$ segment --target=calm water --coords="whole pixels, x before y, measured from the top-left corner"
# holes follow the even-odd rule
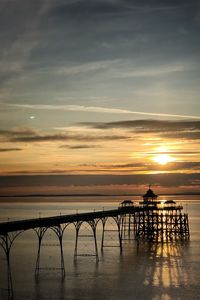
[[[66,276],[63,281],[59,270],[49,270],[45,268],[59,268],[59,250],[55,234],[49,230],[45,234],[41,251],[41,267],[45,267],[36,282],[34,272],[37,250],[37,237],[33,230],[22,233],[14,242],[11,252],[11,261],[14,295],[15,300],[31,299],[53,299],[57,300],[72,299],[77,300],[88,299],[121,299],[200,299],[200,237],[199,233],[200,227],[200,202],[198,197],[179,197],[175,200],[183,205],[189,214],[191,238],[189,243],[185,244],[180,243],[164,245],[142,244],[138,247],[134,241],[126,241],[123,245],[123,251],[121,255],[118,247],[105,248],[102,254],[100,250],[102,226],[99,224],[97,233],[98,237],[99,262],[93,257],[78,257],[76,262],[73,257],[74,253],[75,233],[72,224],[67,228],[64,234],[64,253]],[[6,221],[10,219],[22,219],[80,212],[115,208],[121,200],[126,198],[119,197],[108,202],[103,198],[98,197],[89,202],[84,202],[84,198],[73,198],[73,202],[62,202],[52,203],[55,199],[51,198],[51,203],[8,203],[10,199],[6,199],[7,203],[0,203],[0,221]],[[1,267],[0,278],[0,299],[7,299],[5,290],[7,286],[6,273],[6,264],[3,252],[0,248],[0,263]],[[94,254],[94,244],[92,239],[83,237],[79,242],[78,252]],[[116,232],[106,232],[105,242],[117,246],[117,239]],[[81,234],[91,235],[90,227],[84,226]],[[109,228],[114,228],[113,222],[109,220]]]

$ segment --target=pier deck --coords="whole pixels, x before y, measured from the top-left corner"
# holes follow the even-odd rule
[[[18,231],[22,231],[42,227],[47,227],[58,226],[62,224],[89,221],[91,221],[108,217],[113,217],[122,216],[128,214],[133,214],[137,213],[142,212],[148,213],[153,211],[159,213],[163,211],[180,211],[182,208],[182,206],[162,208],[154,207],[133,206],[131,207],[125,207],[112,210],[106,210],[98,211],[83,213],[79,213],[67,215],[60,215],[49,217],[38,218],[21,220],[4,222],[0,223],[0,235],[4,235],[10,232]]]
[[[166,206],[154,199],[156,197],[150,189],[144,196],[144,201],[138,205],[134,205],[131,200],[124,200],[117,209],[97,211],[47,217],[4,222],[0,223],[0,244],[5,252],[7,264],[8,276],[8,293],[12,296],[8,299],[12,299],[13,294],[10,261],[10,251],[15,239],[26,230],[34,230],[38,239],[38,248],[35,269],[35,276],[38,276],[40,272],[44,268],[40,266],[40,255],[43,238],[48,229],[53,231],[56,235],[59,241],[58,245],[60,248],[60,266],[55,269],[60,269],[63,277],[65,276],[64,252],[63,247],[63,238],[64,232],[68,225],[73,224],[75,228],[75,239],[74,258],[81,256],[95,256],[98,262],[98,255],[97,228],[99,221],[102,225],[101,250],[107,247],[119,247],[121,252],[124,240],[131,240],[153,242],[170,242],[180,240],[189,240],[189,228],[188,215],[181,212],[184,207],[176,205],[174,201],[166,201]],[[83,253],[78,251],[79,240],[84,239],[92,239],[94,247],[94,253]],[[114,244],[109,243],[112,239],[105,241],[105,235],[115,233],[115,239]],[[90,230],[89,233],[83,234],[82,229],[86,223]],[[114,222],[113,228],[108,223],[110,219]]]

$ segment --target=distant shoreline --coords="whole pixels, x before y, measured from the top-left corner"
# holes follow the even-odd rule
[[[3,198],[38,198],[38,197],[42,198],[51,197],[49,198],[58,197],[71,197],[75,198],[76,197],[80,198],[91,197],[142,197],[142,195],[140,194],[24,194],[20,195],[0,195],[0,199]],[[196,193],[172,193],[158,194],[158,196],[200,196],[200,193],[198,192]]]
[[[15,197],[13,198],[26,197],[30,198],[35,197],[123,197],[142,196],[142,194],[24,194],[20,195],[0,195],[0,198],[8,198]],[[200,195],[200,192],[192,193],[166,193],[162,194],[162,193],[157,196],[196,196]]]
[[[114,202],[119,203],[130,198],[133,202],[137,202],[142,199],[142,194],[114,194],[116,195],[108,194],[53,194],[48,195],[40,194],[31,194],[29,195],[14,195],[10,196],[6,195],[4,196],[0,195],[0,204],[14,204],[23,203],[27,204],[50,203],[55,203],[53,204],[60,203],[64,204],[71,203],[109,203]],[[173,199],[176,201],[181,201],[185,202],[194,201],[200,202],[200,193],[194,193],[192,194],[159,194],[159,196],[168,198],[170,196],[174,198],[178,196],[183,197],[183,199]],[[195,196],[198,199],[189,199]]]

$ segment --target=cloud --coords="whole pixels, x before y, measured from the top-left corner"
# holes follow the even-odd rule
[[[198,70],[196,65],[191,62],[181,61],[179,62],[177,61],[165,64],[161,63],[152,65],[141,66],[137,63],[130,59],[112,59],[108,60],[100,60],[76,64],[75,65],[59,66],[56,70],[56,68],[53,69],[54,73],[61,74],[67,76],[72,76],[89,73],[93,72],[94,75],[101,72],[102,73],[110,78],[128,78],[134,77],[138,78],[143,77],[153,77],[165,75],[170,75],[174,73]],[[45,72],[49,72],[48,68]]]
[[[79,123],[79,125],[90,127],[98,129],[120,129],[118,128],[125,129],[132,129],[138,132],[155,132],[182,131],[193,131],[200,130],[200,121],[196,120],[197,121],[177,121],[155,120],[151,119],[149,120],[129,120],[125,121],[109,122],[91,122]]]
[[[101,141],[105,141],[124,140],[128,138],[120,135],[96,136],[87,135],[87,136],[81,135],[77,135],[57,134],[48,134],[44,135],[25,136],[21,137],[21,136],[10,138],[10,141],[15,142],[44,142],[63,141],[81,141],[86,142]]]
[[[68,16],[70,18],[75,17],[79,17],[82,19],[86,17],[93,16],[97,17],[100,16],[108,16],[121,15],[125,13],[130,13],[130,7],[124,4],[120,1],[105,1],[88,0],[84,1],[70,1],[69,3],[65,3],[61,5],[58,5],[56,9],[55,7],[52,12],[52,16],[56,17],[60,19],[64,18]]]
[[[199,151],[173,151],[169,150],[171,151],[162,151],[162,155],[163,154],[169,154],[174,156],[182,154],[181,155],[189,156],[192,155],[199,155],[200,153]],[[146,152],[147,154],[152,155],[160,154],[161,153],[160,151],[156,151],[154,152]]]
[[[129,138],[129,137],[122,135],[112,135],[114,134],[107,135],[85,134],[63,133],[62,132],[56,133],[52,133],[40,132],[29,129],[17,129],[13,130],[0,130],[0,136],[2,136],[6,141],[13,142],[26,142],[24,143],[31,142],[46,142],[61,141],[59,142],[66,141],[92,142],[97,141],[106,141],[125,140]]]
[[[0,148],[0,152],[6,152],[19,151],[24,150],[21,148]]]
[[[177,1],[165,3],[154,0],[150,6],[148,0],[137,3],[133,1],[110,0],[58,1],[51,0],[33,1],[28,0],[12,1],[2,0],[1,18],[1,26],[4,33],[1,37],[2,59],[0,63],[2,75],[1,82],[5,80],[7,84],[3,85],[4,101],[15,102],[34,103],[54,102],[58,94],[76,96],[75,104],[80,103],[80,95],[109,95],[114,101],[108,102],[111,107],[116,98],[121,97],[121,101],[127,101],[128,105],[123,107],[137,107],[135,113],[118,108],[112,111],[100,102],[99,109],[92,106],[87,108],[83,107],[70,108],[66,110],[95,112],[120,113],[127,113],[145,115],[149,109],[143,112],[145,105],[134,105],[137,100],[137,91],[152,86],[153,81],[158,79],[157,86],[163,79],[163,74],[167,74],[166,81],[160,83],[173,95],[173,87],[178,86],[182,91],[192,89],[195,95],[190,98],[190,102],[196,101],[191,98],[198,97],[195,85],[184,79],[193,71],[193,77],[198,70],[192,70],[186,63],[191,56],[191,65],[199,68],[195,58],[199,56],[191,46],[193,42],[198,45],[198,34],[194,40],[195,29],[183,40],[180,36],[180,28],[184,25],[185,21],[181,14],[186,15],[188,6],[194,6],[195,2]],[[188,33],[193,16],[187,14]],[[181,102],[182,96],[176,94],[175,98]],[[169,81],[170,74],[176,72],[175,76]],[[154,111],[156,106],[152,105],[152,117]],[[149,79],[145,76],[154,77]],[[182,82],[180,76],[184,77]],[[145,96],[147,102],[149,97]]]
[[[122,78],[131,77],[153,77],[160,76],[173,73],[179,72],[183,72],[188,71],[194,69],[194,66],[181,62],[182,63],[175,63],[163,65],[162,64],[157,66],[155,65],[151,67],[144,67],[142,68],[137,66],[137,67],[132,66],[128,67],[126,65],[126,69],[120,71],[114,74],[114,76]]]
[[[53,9],[52,14],[53,16],[58,18],[71,17],[79,17],[82,19],[89,16],[102,17],[110,17],[127,15],[135,13],[149,13],[159,11],[173,10],[177,9],[186,8],[193,6],[197,3],[193,1],[189,3],[183,1],[180,6],[180,2],[176,1],[171,2],[167,3],[163,3],[160,1],[153,1],[150,6],[147,1],[141,1],[139,4],[134,1],[127,0],[123,1],[119,0],[115,1],[101,0],[102,1],[94,0],[88,0],[84,1],[78,0],[80,1],[70,1],[66,3],[59,5]]]
[[[157,171],[162,171],[164,167],[164,172],[177,171],[178,169],[179,173],[181,171],[194,170],[199,170],[200,172],[200,162],[194,162],[196,161],[188,162],[180,162],[178,161],[174,162],[170,162],[163,166],[155,163],[133,163],[115,164],[111,163],[105,164],[100,164],[90,165],[88,164],[83,166],[88,168],[89,171],[89,166],[93,171],[96,170],[101,171],[101,170],[110,172],[111,171],[114,173],[118,171],[120,172],[123,171],[129,173],[131,172],[129,171],[150,171],[148,172]]]
[[[10,137],[17,136],[25,136],[29,135],[30,136],[35,134],[35,131],[31,129],[27,128],[19,128],[21,129],[16,128],[18,129],[6,130],[0,130],[0,135],[7,136],[12,136]]]
[[[1,103],[1,105],[6,106],[21,108],[40,110],[49,110],[72,111],[76,111],[96,113],[100,113],[119,114],[128,114],[150,116],[166,117],[175,118],[197,119],[200,119],[200,116],[196,115],[185,115],[161,113],[151,112],[134,111],[130,110],[115,108],[102,107],[94,106],[72,105],[55,105],[35,104],[24,104],[8,103],[10,104],[5,103]]]
[[[167,133],[163,133],[163,137],[173,139],[171,138],[175,139],[179,139],[192,140],[199,140],[200,138],[200,131],[196,132],[189,131],[187,132],[179,132]]]
[[[152,134],[152,140],[155,136],[167,139],[175,139],[196,140],[200,140],[200,121],[173,121],[151,120],[137,120],[131,121],[124,121],[103,123],[95,122],[78,123],[79,127],[66,127],[65,130],[61,128],[57,130],[45,131],[39,131],[28,128],[17,128],[9,130],[0,130],[0,134],[2,141],[17,142],[51,142],[55,141],[66,142],[68,141],[73,142],[86,142],[86,143],[102,141],[128,140],[132,140],[135,138],[143,137],[144,134]],[[86,145],[81,143],[80,145],[69,145],[63,146],[73,149],[91,147],[91,145]],[[186,155],[197,154],[199,153],[196,151],[183,151],[182,153]],[[175,151],[170,153],[176,155],[180,154]],[[98,147],[93,144],[93,148]],[[157,154],[151,152],[147,154]],[[84,127],[88,127],[85,130]]]
[[[62,145],[58,148],[74,149],[76,150],[77,148],[77,150],[82,149],[98,148],[101,148],[101,146],[97,145],[87,145],[81,144],[83,145],[71,145],[73,146],[66,145]]]
[[[200,140],[200,121],[197,120],[193,121],[176,121],[154,120],[130,120],[128,121],[111,122],[105,123],[93,122],[79,123],[79,125],[85,126],[98,129],[103,129],[107,130],[112,129],[124,129],[130,131],[130,130],[134,133],[140,134],[149,133],[156,134],[163,138],[174,139],[196,140]]]
[[[38,30],[38,26],[40,19],[40,11],[42,8],[42,1],[33,1],[33,2],[21,0],[19,1],[8,1],[2,0],[0,3],[0,10],[1,28],[3,33],[0,37],[1,47],[0,52],[1,56],[0,63],[0,74],[1,84],[8,81],[18,77],[24,72],[29,60],[32,51],[38,44],[40,37],[40,33]]]
[[[149,133],[161,135],[159,136],[163,138],[173,139],[200,140],[200,121],[197,120],[193,121],[173,121],[151,120],[137,120],[135,121],[125,121],[105,123],[82,123],[83,125],[88,126],[99,129],[110,129],[119,128],[131,130],[136,133]]]
[[[200,162],[177,162],[173,165],[172,163],[172,165],[175,170],[179,169],[177,170],[200,170]]]
[[[92,72],[96,72],[109,69],[110,68],[115,65],[120,63],[122,61],[117,59],[115,60],[108,60],[102,61],[104,60],[99,61],[89,62],[76,65],[72,66],[63,66],[58,68],[57,71],[57,72],[58,74],[69,75],[71,76],[83,73]],[[56,70],[54,70],[55,71],[56,73]]]
[[[167,187],[177,187],[187,185],[193,186],[194,188],[200,186],[200,174],[195,173],[189,174],[174,174],[168,173],[166,174],[153,174],[149,175],[145,174],[119,175],[62,175],[23,175],[16,176],[12,175],[6,176],[0,176],[0,187],[7,187],[38,186],[72,186],[70,185],[79,186],[107,185],[121,185],[125,184],[130,185],[136,185],[140,184],[148,186],[150,183],[156,185]]]

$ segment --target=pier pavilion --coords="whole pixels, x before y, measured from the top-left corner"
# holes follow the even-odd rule
[[[68,225],[73,224],[76,231],[74,257],[83,256],[94,256],[98,260],[99,255],[96,231],[99,221],[102,225],[101,251],[106,247],[119,247],[121,252],[123,248],[123,241],[127,239],[129,240],[134,239],[139,243],[140,241],[155,242],[170,242],[180,240],[189,240],[189,229],[188,214],[182,213],[183,207],[177,204],[172,200],[164,201],[159,201],[157,195],[149,188],[143,196],[143,200],[137,204],[131,200],[124,200],[117,209],[98,211],[69,215],[62,215],[50,217],[25,220],[4,222],[0,224],[0,244],[5,252],[8,270],[8,290],[12,291],[12,284],[10,268],[10,253],[13,243],[17,237],[25,231],[31,229],[35,231],[38,239],[38,249],[35,270],[35,276],[38,276],[41,269],[40,264],[40,252],[43,238],[48,229],[52,230],[56,235],[59,241],[60,253],[60,268],[62,276],[65,277],[65,267],[63,251],[63,235]],[[88,224],[91,230],[91,234],[83,236],[86,238],[92,238],[94,242],[94,254],[78,253],[78,242],[82,236],[80,230],[84,224]],[[109,245],[105,240],[105,234],[113,231],[117,232],[115,245]],[[115,227],[110,229],[107,225],[109,218],[113,220]]]

